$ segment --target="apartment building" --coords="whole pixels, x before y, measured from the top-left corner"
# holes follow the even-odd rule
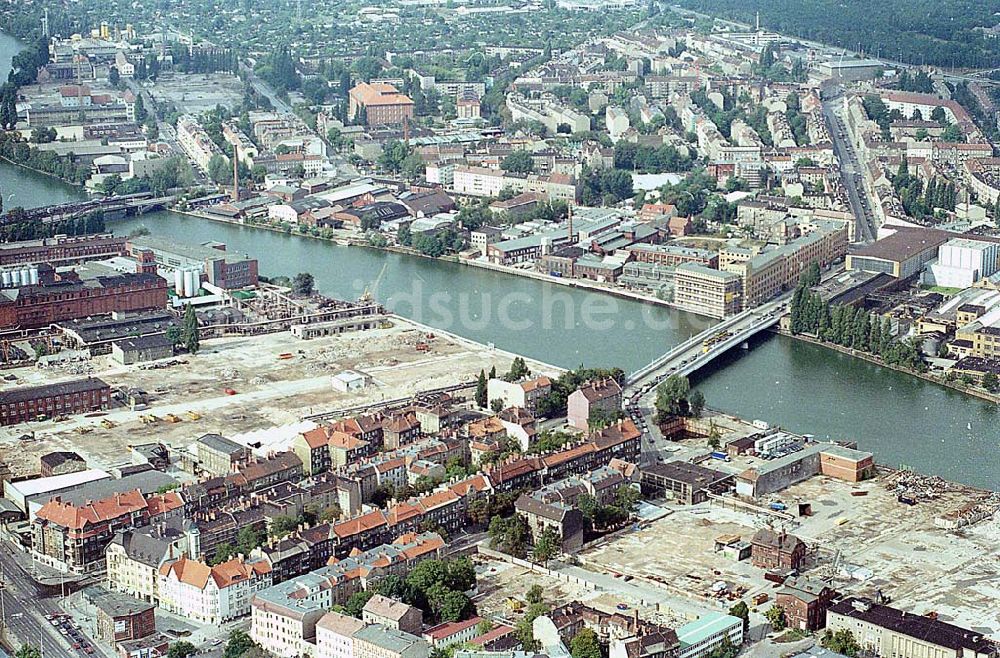
[[[32,523],[32,555],[36,560],[61,571],[83,574],[102,571],[106,565],[106,549],[117,533],[143,526],[183,507],[180,495],[173,493],[146,497],[138,488],[129,492],[117,493],[100,500],[88,500],[78,503],[64,501],[56,495],[38,510]]]
[[[159,569],[158,587],[159,591],[159,606],[167,611],[201,623],[219,625],[249,614],[253,595],[271,585],[271,570],[267,561],[259,560],[248,562],[238,557],[211,567],[203,562],[182,556],[178,559],[164,564]]]
[[[333,605],[343,605],[354,593],[365,590],[379,579],[389,575],[403,576],[420,561],[439,557],[444,545],[443,539],[435,533],[405,534],[391,544],[387,544],[361,554],[337,560],[329,565],[275,585],[257,593],[252,600],[251,637],[265,649],[279,656],[307,654],[314,655],[318,639],[317,622]]]
[[[200,123],[193,115],[183,115],[177,119],[176,132],[178,142],[188,157],[203,171],[207,172],[210,160],[215,156],[225,157],[221,150],[209,136]]]
[[[184,555],[191,557],[198,547],[197,540],[192,541],[192,535],[171,527],[150,526],[136,530],[117,533],[105,551],[107,566],[106,582],[109,589],[149,603],[155,603],[159,600],[158,579],[159,569],[167,562]]]

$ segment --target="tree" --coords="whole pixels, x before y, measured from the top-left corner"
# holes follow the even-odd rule
[[[495,398],[490,403],[490,407],[494,414],[498,414],[503,411],[504,407],[504,401],[500,398]]]
[[[592,629],[586,628],[582,628],[572,639],[570,645],[570,651],[572,658],[601,658],[602,655],[600,643],[597,635]]]
[[[504,380],[510,382],[518,382],[530,376],[531,372],[522,356],[518,356],[514,358],[508,371],[504,376]]]
[[[136,95],[134,105],[134,114],[136,123],[141,124],[146,121],[148,114],[144,106],[142,93]]]
[[[345,605],[345,614],[357,618],[361,618],[364,607],[375,593],[370,588],[369,590],[357,592],[349,597]]]
[[[225,156],[215,153],[209,161],[207,168],[207,174],[212,181],[217,184],[230,183],[232,176],[230,166]]]
[[[526,549],[528,540],[530,536],[530,530],[524,518],[516,514],[506,519],[495,515],[490,523],[488,531],[492,548],[522,559],[526,557]]]
[[[25,643],[19,648],[15,654],[15,658],[41,658],[41,653],[38,647]]]
[[[187,641],[182,640],[171,644],[168,650],[167,658],[186,658],[189,656],[194,655],[197,651],[196,647],[191,643]],[[29,658],[27,657],[23,657],[18,654],[17,658]]]
[[[123,184],[123,180],[119,174],[115,173],[108,176],[101,181],[101,192],[107,196],[115,196],[119,191]]]
[[[982,385],[984,389],[990,392],[996,392],[1000,387],[1000,379],[994,372],[990,371],[983,376]]]
[[[285,516],[279,516],[273,519],[269,530],[270,536],[277,538],[283,537],[291,532],[295,531],[300,522],[298,517],[283,515]]]
[[[484,370],[481,370],[479,374],[475,396],[475,402],[479,408],[485,408],[488,403],[488,385]]]
[[[853,658],[860,652],[861,648],[851,630],[847,629],[842,629],[835,632],[828,629],[821,638],[821,646],[830,650],[844,655]]]
[[[249,635],[244,631],[236,629],[230,632],[227,644],[223,654],[223,658],[240,658],[256,645]]]
[[[213,566],[230,560],[235,554],[235,549],[233,545],[228,542],[222,542],[217,545],[211,560],[209,560],[209,564]]]
[[[189,353],[194,354],[198,352],[200,344],[200,332],[196,315],[192,305],[188,303],[183,317],[181,331],[181,339],[185,347]]]
[[[695,390],[691,394],[688,399],[690,414],[694,417],[699,417],[705,405],[705,397],[699,390]]]
[[[535,584],[531,586],[526,594],[526,601],[530,604],[538,604],[543,603],[543,597],[544,591],[540,585]]]
[[[239,553],[247,555],[253,550],[258,547],[263,543],[265,536],[254,526],[245,526],[237,533],[236,547]]]
[[[529,151],[521,149],[515,151],[508,155],[502,160],[500,165],[503,170],[513,173],[523,173],[525,174],[534,172],[534,164],[532,156]]]
[[[307,272],[303,272],[295,275],[292,281],[292,292],[297,295],[308,296],[312,295],[314,288],[314,276]]]
[[[787,624],[785,611],[783,607],[777,605],[774,605],[765,612],[765,617],[771,625],[774,631],[779,631],[784,630]]]
[[[533,623],[536,618],[549,613],[549,609],[541,603],[529,605],[522,619],[518,621],[515,630],[515,635],[517,639],[521,644],[524,651],[537,651],[540,647],[539,642],[534,638],[533,631]]]
[[[109,69],[109,73],[108,80],[111,85],[117,87],[119,84],[121,79],[120,74],[116,66],[111,66]]]
[[[534,561],[540,564],[544,564],[558,555],[561,549],[561,545],[559,538],[551,527],[546,527],[540,535],[533,548],[532,555]]]
[[[748,605],[742,600],[730,608],[729,614],[735,617],[737,617],[743,620],[744,635],[749,628],[749,619],[750,611]]]
[[[687,377],[680,375],[672,375],[658,386],[655,407],[657,411],[658,422],[662,422],[672,416],[682,416],[687,414],[689,409],[688,397],[690,390],[690,384]]]

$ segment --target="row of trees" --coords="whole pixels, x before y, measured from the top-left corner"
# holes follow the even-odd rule
[[[101,191],[107,196],[132,194],[149,192],[159,196],[165,195],[168,191],[176,187],[183,187],[191,185],[194,181],[190,166],[184,158],[177,156],[169,159],[150,174],[139,177],[135,177],[124,180],[117,174],[108,175],[101,183]]]
[[[869,313],[862,307],[855,308],[847,305],[832,305],[818,294],[811,291],[808,286],[800,285],[795,290],[791,304],[790,330],[794,334],[811,334],[822,340],[877,356],[890,365],[895,365],[921,372],[925,371],[927,367],[922,358],[916,340],[900,340],[893,335],[890,320],[886,318],[880,321],[878,317]]]
[[[68,219],[46,223],[30,218],[23,208],[17,207],[7,212],[0,220],[0,240],[6,242],[47,238],[58,234],[77,235],[86,235],[105,231],[105,223],[103,217],[100,213],[93,213],[74,219]]]
[[[957,189],[953,182],[939,182],[936,177],[931,179],[925,188],[922,180],[917,176],[910,174],[907,158],[904,156],[892,181],[893,186],[900,200],[907,215],[920,219],[926,218],[934,215],[937,209],[954,211],[958,197]]]
[[[29,144],[22,139],[20,134],[12,132],[0,134],[0,157],[9,160],[14,163],[44,172],[74,183],[81,184],[91,176],[91,168],[88,163],[77,159],[75,155],[71,153],[62,157],[51,151],[43,151],[31,148]]]

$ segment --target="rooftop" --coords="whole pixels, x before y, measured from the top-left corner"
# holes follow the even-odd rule
[[[996,650],[988,638],[979,633],[924,616],[905,612],[888,606],[872,604],[860,599],[851,597],[837,603],[829,608],[830,612],[850,617],[920,640],[958,651],[967,650],[988,655],[994,654]]]

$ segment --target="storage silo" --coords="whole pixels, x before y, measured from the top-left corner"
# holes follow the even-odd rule
[[[30,283],[33,285],[37,285],[39,282],[39,273],[37,267],[32,267],[30,270]]]
[[[200,285],[200,271],[193,269],[185,270],[184,291],[184,297],[194,297]]]
[[[13,283],[12,276],[10,271],[3,271],[0,275],[0,282],[2,282],[2,287],[7,288],[12,287]]]
[[[180,269],[174,269],[174,291],[177,296],[183,296],[184,292],[184,272]]]

